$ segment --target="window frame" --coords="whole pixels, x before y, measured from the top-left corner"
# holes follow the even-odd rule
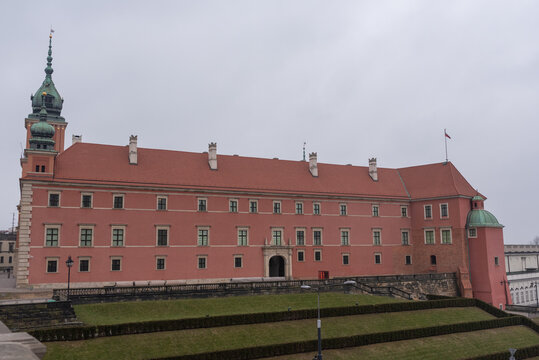
[[[342,253],[341,255],[342,265],[347,266],[351,265],[350,264],[350,254],[348,253]],[[346,258],[346,262],[345,260]]]
[[[85,192],[81,192],[81,199],[80,208],[85,209],[89,209],[93,208],[93,193]],[[85,204],[84,198],[86,197],[88,196],[90,197],[90,201],[89,206],[84,206]]]
[[[303,250],[297,250],[297,254],[296,256],[297,262],[305,262],[305,251]],[[299,254],[301,253],[302,255],[300,260],[300,258]]]
[[[494,265],[496,266],[500,266],[499,259],[498,255],[497,257],[496,255],[494,258]]]
[[[295,214],[298,215],[303,215],[304,213],[304,203],[299,201],[296,201],[295,204]]]
[[[197,226],[197,246],[200,247],[206,247],[210,245],[210,227],[208,226]],[[205,231],[206,233],[203,232]]]
[[[380,217],[380,208],[379,204],[372,204],[371,207],[371,213],[372,217]]]
[[[449,217],[449,207],[448,203],[440,203],[439,205],[440,215],[440,219],[448,219]],[[443,211],[444,205],[445,207],[445,211],[446,213],[444,217]]]
[[[168,209],[168,196],[164,195],[157,195],[156,198],[156,210],[161,211],[167,211]],[[162,202],[164,199],[164,208]]]
[[[274,227],[276,228],[271,228],[271,245],[274,246],[282,246],[284,234],[284,229],[281,227]],[[278,241],[280,243],[277,243],[277,238],[278,238]],[[279,236],[278,237],[276,235],[279,234]]]
[[[46,274],[57,274],[59,269],[59,257],[46,257],[45,260],[45,266]],[[55,262],[55,271],[49,271],[50,267],[49,266],[49,262]]]
[[[165,255],[156,255],[155,258],[155,270],[158,271],[165,271],[166,269],[166,260],[167,256]],[[162,261],[162,268],[160,268],[160,261]]]
[[[249,244],[249,228],[247,227],[237,227],[237,245],[240,246],[248,246]],[[245,231],[245,242],[244,244],[241,238],[244,236],[239,234],[242,232]]]
[[[204,270],[208,268],[208,256],[206,255],[197,255],[197,269],[200,270]],[[203,266],[201,266],[201,260],[203,260]]]
[[[48,224],[44,226],[44,247],[48,247],[46,248],[53,247],[60,247],[60,243],[61,225],[59,224]],[[50,229],[55,229],[57,230],[57,234],[56,245],[47,245],[48,240],[47,239],[47,231]]]
[[[434,228],[427,228],[429,229],[424,229],[424,244],[427,245],[434,245],[436,244],[436,240],[435,236],[436,232]],[[428,242],[427,235],[427,233],[432,233],[432,242]]]
[[[313,246],[322,246],[323,244],[323,229],[321,228],[312,228],[312,242]],[[319,233],[319,240],[317,243],[316,239],[317,241],[316,233]]]
[[[350,246],[350,229],[348,228],[341,228],[340,231],[340,242],[341,246]],[[345,234],[346,234],[346,236],[342,236]]]
[[[475,227],[471,227],[473,228],[468,228],[468,238],[477,238],[477,228]],[[473,234],[472,232],[473,229]]]
[[[424,206],[423,204],[424,210],[424,220],[432,220],[433,218],[433,209],[432,204],[425,204]]]
[[[306,228],[297,228],[295,229],[296,239],[296,246],[305,246],[306,232]],[[297,235],[300,233],[304,234],[302,236],[301,242],[299,241],[300,239],[301,238]]]
[[[125,194],[113,194],[113,201],[112,208],[115,209],[125,209]],[[121,198],[121,206],[117,207],[117,203],[116,199],[118,198]]]
[[[126,235],[126,226],[124,225],[111,225],[111,241],[110,246],[115,248],[118,247],[125,247]],[[114,242],[115,230],[122,230],[122,245],[115,245]]]
[[[239,269],[243,268],[243,255],[239,255],[237,254],[233,256],[233,261],[234,267],[235,269]],[[237,266],[237,260],[239,260],[240,264],[240,266]]]
[[[229,199],[229,212],[232,213],[238,213],[239,211],[239,203],[238,199]],[[233,205],[234,203],[234,207]]]
[[[382,244],[382,229],[380,228],[373,228],[372,231],[372,240],[373,246],[381,246]],[[379,236],[376,236],[377,235]]]
[[[410,230],[408,229],[401,229],[401,245],[405,246],[409,246],[410,244]]]
[[[94,230],[95,226],[93,225],[81,225],[83,224],[79,225],[79,244],[78,242],[79,247],[83,247],[87,248],[90,247],[90,248],[94,246],[95,232]],[[83,235],[82,230],[90,230],[91,234],[90,245],[83,245],[82,243],[82,239]],[[84,240],[87,241],[89,240]]]
[[[197,197],[197,212],[208,212],[208,199],[204,197]]]
[[[450,245],[453,243],[452,240],[452,229],[450,228],[440,228],[440,244],[445,245]],[[444,234],[445,232],[449,232],[449,241],[444,240]]]
[[[342,216],[347,216],[348,214],[347,204],[345,203],[340,203],[339,206],[339,215]]]
[[[382,253],[380,252],[375,252],[374,255],[374,264],[377,265],[381,265],[382,263]]]
[[[121,256],[110,256],[110,272],[121,272],[123,268],[123,257]],[[119,268],[118,269],[114,269],[115,260],[116,261],[118,261]]]
[[[313,202],[313,215],[321,216],[321,203],[319,202]]]
[[[400,207],[401,211],[401,217],[407,218],[408,216],[408,206],[402,206]]]
[[[258,200],[249,199],[249,213],[253,214],[257,214],[258,212]]]
[[[412,255],[405,255],[405,265],[412,265]]]
[[[155,228],[155,232],[156,236],[155,245],[157,247],[166,247],[170,246],[170,225],[156,225]],[[166,244],[160,244],[160,232],[162,231],[166,231]]]
[[[273,214],[282,214],[282,201],[280,200],[273,200]]]
[[[87,273],[91,271],[91,257],[87,256],[82,256],[78,257],[78,272],[81,273]],[[81,270],[81,266],[83,261],[87,261],[87,270]]]
[[[313,254],[313,258],[315,262],[321,262],[322,260],[322,250],[320,249],[314,249]],[[318,260],[317,258],[318,256]]]
[[[61,207],[61,192],[59,191],[48,191],[47,203],[47,207],[52,207],[57,208]],[[55,194],[58,198],[57,199],[57,203],[56,205],[52,205],[51,198],[51,196],[55,196]]]

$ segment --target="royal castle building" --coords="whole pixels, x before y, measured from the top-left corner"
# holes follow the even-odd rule
[[[67,123],[61,115],[63,101],[52,80],[52,53],[50,39],[45,79],[32,98],[32,112],[24,121],[27,138],[20,182],[19,228],[17,245],[16,276],[18,287],[64,287],[67,279],[66,260],[70,257],[75,261],[71,273],[71,286],[104,286],[126,281],[173,282],[227,281],[268,278],[305,279],[367,275],[458,273],[461,295],[477,297],[497,306],[508,304],[502,228],[494,216],[484,209],[484,197],[473,188],[451,162],[394,169],[377,167],[376,159],[369,159],[365,166],[341,165],[318,163],[316,153],[310,153],[308,161],[291,161],[218,154],[216,143],[210,143],[207,152],[199,153],[138,148],[136,135],[124,146],[85,143],[74,135],[72,145],[64,150],[64,139]]]

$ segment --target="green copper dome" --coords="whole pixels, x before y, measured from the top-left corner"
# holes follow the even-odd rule
[[[33,119],[39,118],[42,105],[45,105],[47,112],[47,120],[51,121],[60,121],[64,122],[66,120],[60,115],[63,104],[63,100],[61,97],[52,80],[52,75],[53,71],[52,64],[52,43],[51,45],[52,35],[49,35],[49,47],[47,61],[47,66],[45,69],[46,76],[42,84],[35,94],[31,96],[32,106],[32,113],[28,115],[28,118]],[[41,95],[46,92],[46,97]]]
[[[45,105],[42,105],[39,114],[39,121],[35,123],[31,126],[30,131],[32,136],[29,141],[30,147],[32,149],[37,149],[41,150],[54,151],[55,140],[51,139],[54,137],[55,131],[54,127],[47,122],[48,114]],[[42,93],[42,97],[46,97],[46,93]]]
[[[34,137],[47,138],[51,138],[54,136],[55,132],[54,127],[45,121],[40,121],[33,124],[30,129],[31,134],[34,139]]]
[[[468,228],[473,227],[495,227],[499,228],[504,227],[498,221],[495,216],[488,211],[481,209],[475,209],[468,212],[467,223]]]

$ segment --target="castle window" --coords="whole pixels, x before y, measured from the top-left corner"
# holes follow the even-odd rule
[[[47,258],[46,261],[47,269],[46,267],[46,272],[49,273],[57,273],[58,271],[58,258]]]
[[[341,235],[341,245],[344,246],[350,245],[349,238],[349,230],[347,229],[345,229],[340,231]]]
[[[441,243],[444,244],[451,244],[452,242],[451,229],[441,229]]]
[[[345,265],[349,265],[349,254],[342,254],[342,264]]]
[[[0,263],[4,263],[4,256],[0,256]]]
[[[60,201],[60,194],[56,192],[49,192],[49,197],[48,206],[51,207],[59,207]]]
[[[497,257],[494,257],[494,264],[497,266],[499,266],[499,257],[495,256]]]
[[[406,255],[405,258],[405,265],[411,265],[412,263],[411,257],[410,255]]]
[[[272,244],[276,246],[281,246],[282,244],[282,230],[280,229],[276,230],[272,230]]]
[[[43,164],[41,167],[41,172],[45,172],[45,167]],[[46,147],[47,146],[43,147],[46,148]]]
[[[238,231],[238,246],[247,246],[248,244],[248,229],[244,228],[239,228]]]
[[[237,213],[238,211],[238,201],[236,200],[230,200],[229,203],[229,211],[233,213]]]
[[[276,214],[280,214],[281,212],[281,202],[279,201],[274,201],[273,204],[273,213]]]
[[[443,218],[448,218],[448,204],[446,203],[442,204],[440,204],[440,217]]]
[[[203,199],[199,198],[198,201],[198,211],[203,212],[207,211],[207,199]]]
[[[296,245],[300,246],[304,246],[305,244],[305,230],[303,229],[297,229],[296,232]]]
[[[158,227],[156,237],[157,235],[157,246],[168,246],[169,235],[169,231],[168,227],[164,228],[165,227]]]
[[[90,259],[88,258],[79,258],[79,272],[89,272],[90,270]]]
[[[340,204],[340,215],[343,216],[347,215],[347,205],[345,204]]]
[[[122,269],[122,258],[120,257],[111,257],[111,271],[121,271]]]
[[[424,230],[424,232],[425,244],[429,244],[430,245],[435,244],[434,230],[428,229],[430,230]]]
[[[300,262],[304,262],[305,258],[304,255],[304,251],[302,250],[298,250],[297,253],[297,261]]]
[[[373,241],[373,245],[379,246],[380,244],[381,246],[381,230],[377,229],[376,229],[372,231]]]
[[[124,247],[124,243],[125,227],[124,227],[114,226],[116,227],[112,227],[112,240],[111,245],[114,247]]]
[[[38,166],[40,165],[36,165],[35,168],[35,172],[39,172],[40,167]]]
[[[379,215],[379,206],[377,205],[372,205],[372,216],[374,217],[378,217]]]
[[[81,207],[84,208],[92,208],[92,194],[81,194]]]
[[[375,253],[374,256],[374,263],[377,264],[381,264],[381,261],[382,257],[381,253]]]
[[[470,238],[475,238],[477,237],[477,233],[476,228],[469,228],[468,230],[468,234]]]
[[[13,257],[11,256],[9,256],[8,261],[9,264],[11,264],[13,259]]]
[[[404,245],[409,245],[409,232],[408,230],[404,230],[402,231],[401,232],[401,244]]]
[[[301,202],[296,202],[296,214],[303,214],[303,203]]]
[[[207,256],[199,256],[197,257],[198,261],[198,269],[206,269],[207,267]]]
[[[124,195],[114,195],[113,198],[113,208],[116,209],[123,209],[124,207]]]
[[[314,229],[313,232],[313,245],[318,246],[322,245],[322,230],[318,229]]]
[[[257,213],[258,211],[258,201],[256,200],[250,200],[249,203],[249,212],[252,213]]]
[[[242,256],[238,255],[236,256],[234,256],[234,267],[237,268],[242,268],[243,266]]]
[[[45,246],[48,247],[55,247],[59,246],[59,226],[49,227],[47,226],[45,229]]]
[[[432,217],[432,205],[424,205],[424,218],[427,219],[431,219]]]
[[[313,214],[316,215],[320,215],[321,213],[321,207],[320,203],[313,203]]]
[[[89,227],[81,227],[80,230],[80,246],[83,247],[90,247],[92,246],[93,238],[93,228]]]
[[[157,199],[157,210],[167,210],[167,197],[165,196],[158,196]]]
[[[8,252],[12,252],[10,253],[14,252],[14,243],[9,243],[9,248]]]
[[[156,258],[156,270],[165,270],[166,266],[166,264],[165,257],[161,256],[157,257]]]
[[[314,253],[314,261],[318,261],[317,262],[321,261],[322,253],[322,251],[320,250],[315,250]]]
[[[209,244],[209,228],[205,227],[203,228],[198,228],[198,241],[197,245],[200,246],[208,246]]]
[[[436,255],[431,255],[430,258],[430,262],[432,266],[437,265],[437,260]]]
[[[406,206],[401,206],[401,216],[403,217],[407,217],[408,215],[408,207]]]

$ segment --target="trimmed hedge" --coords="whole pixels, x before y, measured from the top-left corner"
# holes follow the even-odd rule
[[[414,339],[419,338],[482,330],[496,328],[518,325],[523,325],[522,317],[518,316],[513,316],[497,319],[421,328],[368,334],[345,337],[324,339],[322,341],[322,346],[325,350],[352,347],[356,347],[380,343]],[[158,358],[153,360],[205,360],[238,359],[238,360],[280,356],[317,350],[317,340],[270,345],[204,353]]]
[[[532,357],[539,356],[539,345],[532,346],[518,349],[514,355],[515,359],[527,359]],[[500,352],[481,356],[464,359],[465,360],[508,360],[510,355],[509,351]]]
[[[147,333],[165,331],[173,331],[191,329],[253,324],[284,321],[311,319],[317,317],[317,309],[300,310],[264,313],[240,314],[209,317],[168,320],[150,321],[109,325],[81,326],[35,330],[28,332],[41,342],[54,341],[69,341],[82,340],[101,337]],[[332,317],[406,311],[412,311],[452,307],[471,307],[476,306],[476,300],[467,298],[450,298],[452,299],[415,302],[410,302],[379,304],[347,307],[321,308],[321,317]],[[483,304],[488,308],[488,304]]]

